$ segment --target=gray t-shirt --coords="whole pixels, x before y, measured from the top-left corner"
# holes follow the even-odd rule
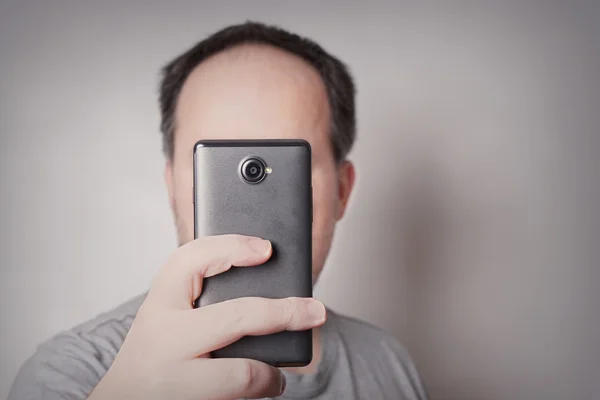
[[[395,339],[379,329],[367,324],[329,311],[327,321],[321,331],[323,350],[322,358],[315,374],[297,375],[286,371],[287,385],[283,399],[364,399],[425,400],[427,396],[417,371],[408,353]],[[60,334],[39,346],[35,354],[22,366],[9,394],[8,400],[59,399],[86,399],[110,367],[145,296],[140,296],[69,331]]]

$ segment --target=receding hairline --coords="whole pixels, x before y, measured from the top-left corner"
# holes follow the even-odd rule
[[[160,129],[163,137],[163,150],[168,157],[173,156],[173,150],[175,123],[174,119],[180,95],[184,84],[188,83],[189,76],[212,58],[222,58],[224,54],[237,56],[240,48],[261,47],[272,53],[283,55],[280,60],[284,58],[305,61],[296,65],[304,65],[304,71],[310,71],[313,67],[317,72],[317,78],[325,87],[330,124],[330,139],[336,161],[344,159],[353,146],[356,136],[355,96],[356,89],[353,77],[345,63],[322,48],[319,44],[308,38],[300,36],[276,26],[266,25],[260,22],[248,21],[244,23],[226,27],[212,34],[172,60],[162,68],[162,75],[159,101],[161,113]],[[236,53],[230,50],[236,48]]]
[[[298,55],[292,52],[270,44],[249,42],[237,44],[222,50],[210,56],[198,63],[188,75],[182,86],[182,92],[193,76],[220,64],[228,65],[237,61],[252,61],[263,60],[276,66],[289,67],[293,74],[292,76],[299,76],[303,74],[311,80],[318,83],[319,91],[324,95],[327,101],[327,88],[326,83],[317,68],[309,62]]]
[[[328,96],[326,83],[317,69],[310,63],[297,54],[270,44],[258,43],[240,43],[213,54],[200,62],[194,68],[188,75],[182,85],[181,90],[175,102],[173,125],[173,135],[177,132],[181,99],[189,96],[190,84],[198,75],[220,73],[219,64],[230,65],[238,61],[247,61],[252,62],[263,59],[277,66],[277,64],[289,67],[289,74],[282,74],[287,78],[297,78],[303,75],[303,80],[311,85],[301,85],[300,90],[305,92],[312,92],[319,100],[327,116],[328,123],[331,124],[331,106]],[[202,91],[201,87],[195,89]],[[312,88],[307,90],[307,86]]]

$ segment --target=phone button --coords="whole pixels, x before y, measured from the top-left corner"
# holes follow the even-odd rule
[[[311,221],[311,225],[314,221],[313,220],[313,188],[311,184],[310,191],[310,209]]]

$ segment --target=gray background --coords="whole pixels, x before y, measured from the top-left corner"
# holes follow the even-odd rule
[[[599,212],[600,56],[600,8],[592,2],[418,2],[301,2],[101,1],[3,1],[0,6],[0,166],[1,170],[0,279],[0,398],[5,396],[19,366],[40,341],[144,291],[154,273],[177,243],[163,183],[156,97],[158,67],[215,29],[250,18],[279,25],[313,38],[349,64],[357,79],[359,140],[351,157],[357,165],[358,181],[349,212],[339,227],[329,262],[317,288],[317,296],[334,309],[369,321],[394,333],[412,351],[434,399],[597,399],[600,383],[600,328],[598,306]]]

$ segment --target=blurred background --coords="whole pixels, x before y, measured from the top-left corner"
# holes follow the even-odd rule
[[[357,165],[358,181],[349,212],[341,223],[328,262],[315,294],[333,309],[371,322],[393,333],[412,352],[432,399],[588,399],[600,397],[600,295],[595,286],[600,282],[600,178],[600,8],[598,2],[444,2],[130,1],[3,0],[0,4],[0,355],[0,398],[4,398],[19,367],[40,342],[146,290],[154,273],[177,243],[162,177],[163,170],[157,102],[158,69],[167,61],[217,29],[249,19],[276,24],[317,41],[349,65],[358,83],[358,141],[350,157]]]

